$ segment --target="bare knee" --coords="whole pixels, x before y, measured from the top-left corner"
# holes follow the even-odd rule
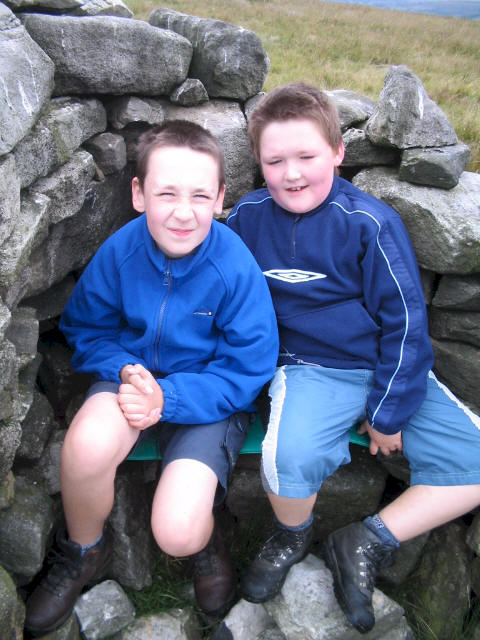
[[[62,450],[62,467],[67,467],[73,472],[80,472],[83,476],[95,475],[113,466],[117,466],[121,460],[117,460],[119,452],[119,446],[112,434],[111,429],[106,428],[95,419],[89,416],[84,416],[75,420],[72,424],[66,435]]]
[[[152,520],[151,524],[154,537],[159,547],[166,553],[175,557],[183,557],[195,554],[203,549],[207,544],[211,534],[213,522],[201,522],[196,518],[176,514],[165,517],[160,517],[156,514],[152,514]]]

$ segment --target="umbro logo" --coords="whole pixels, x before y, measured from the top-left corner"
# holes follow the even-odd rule
[[[325,274],[307,271],[292,269],[288,269],[284,270],[280,269],[273,269],[263,272],[265,276],[277,279],[285,282],[292,283],[306,282],[327,277]]]

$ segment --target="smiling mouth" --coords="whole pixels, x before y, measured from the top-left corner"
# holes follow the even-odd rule
[[[190,229],[169,229],[169,231],[175,235],[180,236],[185,236],[190,234],[194,230]]]
[[[288,187],[287,190],[287,191],[292,192],[299,192],[305,189],[306,187],[306,185],[303,186],[292,187]]]

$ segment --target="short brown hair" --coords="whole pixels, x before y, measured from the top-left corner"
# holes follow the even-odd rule
[[[329,144],[334,150],[338,149],[342,141],[342,135],[338,111],[336,106],[323,91],[303,82],[292,82],[276,88],[264,96],[250,114],[248,125],[248,134],[254,156],[257,162],[260,162],[260,138],[266,126],[272,122],[296,119],[308,119],[317,124]]]
[[[162,125],[152,127],[141,135],[136,146],[136,167],[135,174],[142,189],[146,175],[150,156],[155,149],[169,146],[176,147],[186,147],[198,152],[204,153],[213,157],[218,166],[219,190],[225,183],[225,161],[223,152],[217,139],[208,131],[194,122],[183,120],[171,120]]]

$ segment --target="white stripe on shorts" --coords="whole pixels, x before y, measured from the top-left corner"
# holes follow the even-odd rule
[[[465,405],[453,394],[451,390],[439,381],[436,377],[434,373],[430,370],[428,376],[434,380],[437,385],[447,396],[450,399],[463,411],[472,422],[476,428],[480,430],[480,416],[478,416]]]
[[[262,466],[265,477],[269,487],[274,494],[278,495],[279,489],[279,482],[276,464],[276,456],[279,426],[286,392],[286,380],[285,365],[278,369],[270,385],[269,393],[271,400],[270,416],[267,433],[262,444]]]

